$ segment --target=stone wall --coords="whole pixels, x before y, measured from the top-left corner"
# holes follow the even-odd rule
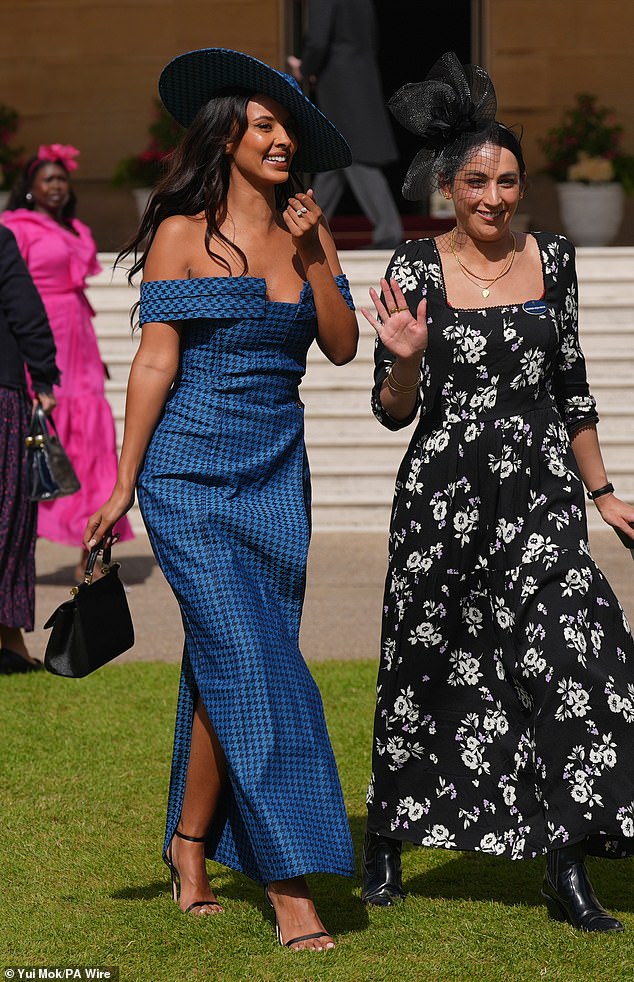
[[[538,137],[560,121],[564,109],[571,106],[577,93],[596,94],[601,104],[614,109],[614,119],[624,127],[623,150],[634,155],[634,103],[631,98],[632,66],[634,62],[634,4],[629,0],[521,0],[482,0],[484,15],[484,48],[487,67],[495,81],[499,104],[499,118],[508,124],[520,124],[524,130],[523,144],[531,185],[522,207],[531,214],[531,227],[561,230],[557,199],[553,183],[538,173],[545,163],[537,144]],[[624,219],[616,245],[634,244],[634,199],[627,199]]]
[[[72,143],[81,149],[81,166],[76,179],[80,214],[94,229],[101,249],[116,249],[131,230],[136,216],[130,192],[112,189],[109,181],[118,160],[145,148],[159,71],[174,54],[205,46],[236,47],[275,65],[281,61],[284,0],[57,0],[2,0],[2,29],[0,33],[0,100],[17,108],[23,120],[17,141],[30,153],[42,142]]]
[[[287,47],[288,13],[296,0],[27,0],[2,0],[2,30],[0,34],[0,100],[16,107],[23,119],[19,140],[29,152],[41,142],[70,142],[82,149],[81,168],[76,177],[80,215],[93,227],[101,250],[116,250],[134,227],[136,215],[130,192],[111,188],[110,178],[118,160],[145,147],[159,69],[176,53],[206,45],[238,47],[282,68]],[[525,203],[539,227],[558,228],[554,189],[535,175],[542,163],[536,138],[554,124],[579,91],[595,92],[603,103],[614,108],[625,129],[624,147],[634,154],[634,105],[628,89],[634,58],[634,2],[628,0],[473,0],[474,8],[482,9],[483,58],[498,87],[501,119],[525,127],[524,147],[534,186]],[[630,201],[619,243],[634,243],[634,201]]]
[[[577,93],[595,93],[602,104],[614,109],[616,120],[624,126],[623,148],[634,154],[634,103],[631,97],[632,66],[634,62],[634,5],[628,0],[524,0],[486,0],[486,48],[487,66],[495,82],[499,100],[499,117],[509,124],[520,123],[525,129],[524,146],[529,169],[534,170],[544,164],[537,146],[537,138],[558,122],[564,109],[570,107]]]

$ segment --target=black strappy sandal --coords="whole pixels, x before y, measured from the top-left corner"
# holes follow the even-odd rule
[[[172,860],[172,840],[163,859],[169,870],[171,875],[172,895],[174,902],[178,904],[179,900],[180,875]],[[183,913],[189,913],[195,908],[208,906],[208,907],[217,907],[219,912],[223,912],[222,906],[218,901],[210,900],[199,900],[190,904]],[[207,840],[204,838],[188,836],[175,829],[174,835],[187,841],[201,843]]]
[[[323,937],[333,937],[325,931],[317,932],[296,937],[284,942],[278,921],[276,911],[269,894],[268,887],[264,887],[264,891],[266,900],[272,909],[274,914],[275,930],[277,940],[280,945],[289,948],[298,943],[307,940],[317,939]]]

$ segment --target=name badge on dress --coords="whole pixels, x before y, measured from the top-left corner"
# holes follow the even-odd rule
[[[522,306],[522,308],[526,313],[534,315],[541,315],[547,312],[548,308],[547,304],[542,300],[528,300]]]

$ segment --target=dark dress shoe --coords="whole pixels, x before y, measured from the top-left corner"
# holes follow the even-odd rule
[[[362,889],[361,898],[364,903],[380,907],[390,907],[404,901],[405,895],[402,885],[401,851],[402,847],[401,841],[367,831],[364,840],[362,862]]]
[[[622,923],[608,913],[598,901],[588,877],[584,862],[585,854],[584,844],[580,843],[549,852],[547,856],[547,867],[542,888],[542,892],[550,917],[559,921],[567,921],[578,930],[589,932],[620,932],[624,930]]]
[[[0,675],[6,675],[18,673],[24,673],[42,670],[44,666],[40,660],[34,659],[30,661],[11,649],[5,648],[0,648]]]

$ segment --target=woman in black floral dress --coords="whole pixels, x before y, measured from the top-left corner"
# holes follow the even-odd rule
[[[409,242],[394,253],[379,297],[371,290],[380,320],[365,314],[378,331],[373,409],[381,424],[395,430],[421,416],[397,477],[391,525],[364,865],[363,900],[384,907],[402,898],[400,848],[402,840],[438,848],[472,850],[519,859],[548,854],[543,893],[550,915],[590,931],[623,930],[595,898],[583,861],[586,853],[621,858],[634,850],[634,646],[624,613],[588,550],[583,483],[606,522],[633,538],[634,509],[616,497],[606,475],[596,435],[597,412],[589,391],[577,330],[577,288],[573,245],[557,234],[513,234],[509,226],[525,185],[525,164],[515,135],[493,120],[496,100],[488,75],[479,68],[463,69],[453,55],[444,56],[424,83],[401,90],[391,103],[396,116],[421,136],[423,146],[406,179],[404,194],[416,197],[435,179],[455,204],[456,228],[439,238]],[[443,118],[450,125],[433,128],[440,82],[456,93]]]

